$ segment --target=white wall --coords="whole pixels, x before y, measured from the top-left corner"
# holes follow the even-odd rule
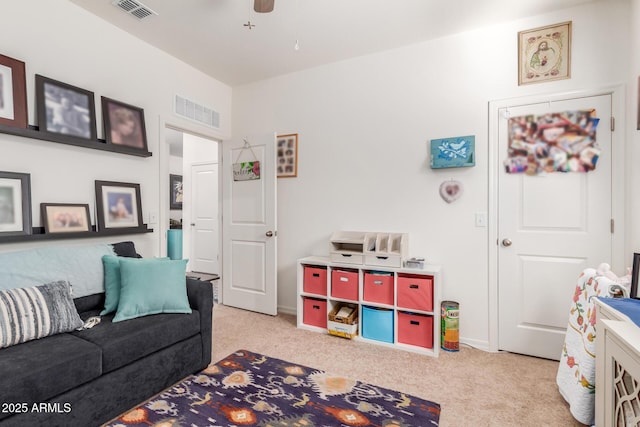
[[[640,112],[640,90],[638,86],[640,74],[640,0],[630,0],[630,9],[629,18],[631,30],[629,36],[630,43],[629,54],[629,83],[627,93],[627,127],[628,131],[627,138],[627,153],[625,166],[628,178],[626,188],[627,209],[626,213],[628,220],[627,258],[631,261],[633,252],[640,252],[640,203],[640,199],[636,194],[640,184],[640,170],[637,166],[640,155],[640,130],[637,129]]]
[[[94,180],[105,180],[140,183],[145,222],[150,212],[157,213],[162,222],[169,210],[160,203],[168,200],[168,196],[160,197],[160,126],[169,121],[175,126],[193,129],[195,125],[172,114],[172,96],[177,93],[216,107],[221,114],[221,127],[218,133],[221,138],[230,134],[231,108],[231,88],[118,29],[66,0],[25,0],[4,5],[0,30],[0,53],[24,61],[26,65],[29,124],[36,124],[34,74],[39,74],[94,92],[96,103],[98,137],[103,138],[100,96],[106,96],[144,109],[150,158],[143,158],[0,134],[0,170],[31,173],[33,216],[33,225],[40,226],[39,203],[44,202],[62,202],[89,203],[94,214]],[[157,224],[150,224],[157,230],[151,234],[67,241],[66,244],[87,244],[91,242],[111,242],[119,240],[134,240],[144,256],[159,255],[162,241]],[[0,244],[0,251],[14,250],[29,247],[32,243]],[[165,166],[162,176],[168,184],[168,177]],[[55,241],[44,244],[61,244]]]
[[[427,262],[443,265],[443,298],[459,301],[461,305],[461,335],[466,342],[488,349],[489,338],[487,228],[474,227],[475,212],[488,212],[488,101],[545,93],[555,93],[602,87],[614,83],[625,83],[628,78],[626,58],[628,51],[628,1],[604,1],[476,31],[461,34],[349,60],[235,88],[233,96],[233,134],[266,132],[299,133],[299,166],[297,178],[278,180],[278,244],[279,308],[294,312],[296,303],[296,259],[310,255],[327,255],[330,234],[337,230],[400,231],[410,233],[410,256],[426,256]],[[573,20],[572,79],[518,87],[517,82],[517,31],[561,22]],[[430,170],[427,146],[430,139],[475,134],[477,155],[476,167],[442,170]],[[464,186],[464,195],[455,203],[447,204],[437,195],[440,183],[449,179],[461,180]]]

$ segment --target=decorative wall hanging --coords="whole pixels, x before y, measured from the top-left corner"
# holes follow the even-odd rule
[[[463,186],[460,181],[452,180],[444,181],[440,186],[439,191],[440,195],[446,203],[451,203],[458,199],[462,195],[463,191]]]
[[[128,147],[145,152],[147,151],[147,142],[144,115],[143,109],[130,105],[105,97],[101,97],[102,110],[104,123],[105,137],[107,143]]]
[[[27,119],[26,85],[25,70],[25,63],[20,61],[0,54],[0,124],[20,128],[27,128],[28,123]]]
[[[181,210],[183,205],[183,179],[182,175],[170,174],[170,209]]]
[[[506,173],[525,173],[529,175],[553,172],[588,172],[595,169],[600,153],[596,140],[596,129],[599,122],[595,110],[570,111],[544,114],[539,116],[531,115],[509,118],[508,125],[508,156],[504,163]]]
[[[571,39],[572,21],[518,32],[518,56],[519,72],[518,85],[570,78],[571,46]]]
[[[96,128],[94,94],[86,90],[47,78],[36,74],[36,96],[38,125],[41,132],[45,132],[59,134],[71,139],[97,140]]]
[[[87,232],[91,231],[90,213],[88,204],[43,203],[41,203],[41,219],[46,233],[62,233]]]
[[[140,185],[132,183],[113,182],[107,181],[95,181],[96,203],[98,230],[111,229],[116,228],[120,229],[127,228],[137,229],[143,226],[141,203]]]
[[[28,235],[32,234],[31,221],[31,207],[30,174],[25,173],[0,172],[0,236],[24,235]]]
[[[256,180],[260,179],[261,174],[260,169],[260,163],[251,146],[248,140],[244,137],[244,144],[237,157],[235,162],[232,166],[233,177],[234,181],[241,181]],[[247,148],[250,151],[255,161],[242,162],[238,162],[242,154]]]
[[[277,177],[297,177],[298,149],[298,134],[288,134],[286,135],[281,135],[277,136]]]
[[[431,168],[435,169],[442,168],[468,167],[475,165],[475,136],[463,136],[461,137],[455,137],[431,140],[430,146],[431,156]]]

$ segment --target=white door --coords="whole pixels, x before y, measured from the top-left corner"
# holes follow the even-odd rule
[[[577,278],[584,268],[612,262],[612,234],[611,229],[612,207],[612,151],[611,147],[612,135],[610,124],[612,96],[602,95],[499,108],[498,139],[498,152],[501,160],[507,159],[509,132],[514,132],[514,126],[509,127],[509,119],[531,115],[545,116],[546,122],[538,121],[536,126],[551,141],[556,137],[562,118],[552,114],[572,111],[595,110],[595,116],[600,119],[596,132],[597,145],[601,151],[594,170],[586,173],[576,172],[556,172],[534,175],[523,173],[507,173],[504,165],[498,175],[498,327],[498,349],[556,360],[560,358]],[[570,126],[565,128],[565,136],[572,130]]]
[[[218,190],[218,164],[214,163],[198,164],[191,166],[191,213],[192,219],[190,223],[191,229],[191,248],[190,255],[191,271],[212,274],[219,274],[219,241],[220,235],[218,217],[219,205]]]
[[[223,304],[272,315],[277,314],[277,241],[276,234],[277,226],[276,203],[276,134],[249,137],[237,139],[223,142],[222,180],[223,184],[223,267],[222,272],[223,294]],[[233,164],[260,161],[259,179],[234,180]]]

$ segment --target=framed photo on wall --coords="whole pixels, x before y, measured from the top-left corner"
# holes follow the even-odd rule
[[[89,206],[88,204],[45,203],[41,203],[41,219],[46,233],[68,233],[87,232],[91,231],[91,224]]]
[[[183,205],[183,179],[182,175],[170,174],[170,209],[181,210]]]
[[[298,149],[298,134],[288,134],[286,135],[281,135],[277,136],[277,177],[297,177]]]
[[[561,23],[518,32],[518,68],[519,72],[518,83],[519,85],[571,78],[571,43],[572,21]]]
[[[26,173],[0,172],[0,236],[21,235],[28,235],[32,234],[31,215],[31,206],[30,175]]]
[[[143,109],[127,104],[105,97],[101,97],[102,110],[104,123],[105,137],[107,143],[128,147],[147,152],[147,142],[144,115]]]
[[[97,140],[96,127],[94,94],[89,91],[36,74],[36,94],[37,120],[40,131],[55,134],[74,139]]]
[[[132,228],[138,229],[143,226],[141,203],[140,184],[106,181],[95,181],[97,221],[98,230]]]
[[[25,63],[21,61],[0,54],[0,124],[20,128],[27,128],[28,125],[27,118],[26,85],[25,70]]]
[[[639,279],[640,273],[640,253],[634,253],[633,257],[632,272],[632,278],[630,290],[630,297],[636,299],[640,299]]]

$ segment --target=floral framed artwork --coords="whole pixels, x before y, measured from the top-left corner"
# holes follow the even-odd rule
[[[97,140],[96,128],[94,93],[86,90],[36,74],[36,101],[38,126],[40,131],[59,135],[65,139],[75,140],[79,139],[88,140]]]
[[[28,128],[26,92],[25,63],[16,59],[0,55],[0,124],[13,127],[24,128]]]
[[[105,97],[101,97],[101,101],[104,124],[105,138],[107,143],[128,147],[146,152],[147,146],[146,130],[143,109],[118,101]]]
[[[571,78],[571,43],[572,21],[552,25],[518,32],[518,68],[519,72],[518,81],[519,85]]]
[[[285,135],[281,135],[277,136],[277,177],[297,177],[298,149],[298,134],[289,134]]]
[[[4,172],[0,172],[0,236],[27,235],[32,234],[31,215],[31,205],[30,174],[24,173]]]
[[[475,135],[455,137],[436,139],[431,140],[430,145],[431,162],[430,163],[432,169],[447,168],[466,167],[475,166]]]
[[[87,232],[91,231],[91,224],[89,206],[88,204],[47,203],[41,203],[41,219],[46,233],[70,233]]]
[[[131,228],[132,229],[138,229],[143,226],[140,188],[140,184],[106,181],[95,181],[97,220],[98,230]]]
[[[170,209],[181,210],[183,202],[183,179],[182,175],[170,174]]]

